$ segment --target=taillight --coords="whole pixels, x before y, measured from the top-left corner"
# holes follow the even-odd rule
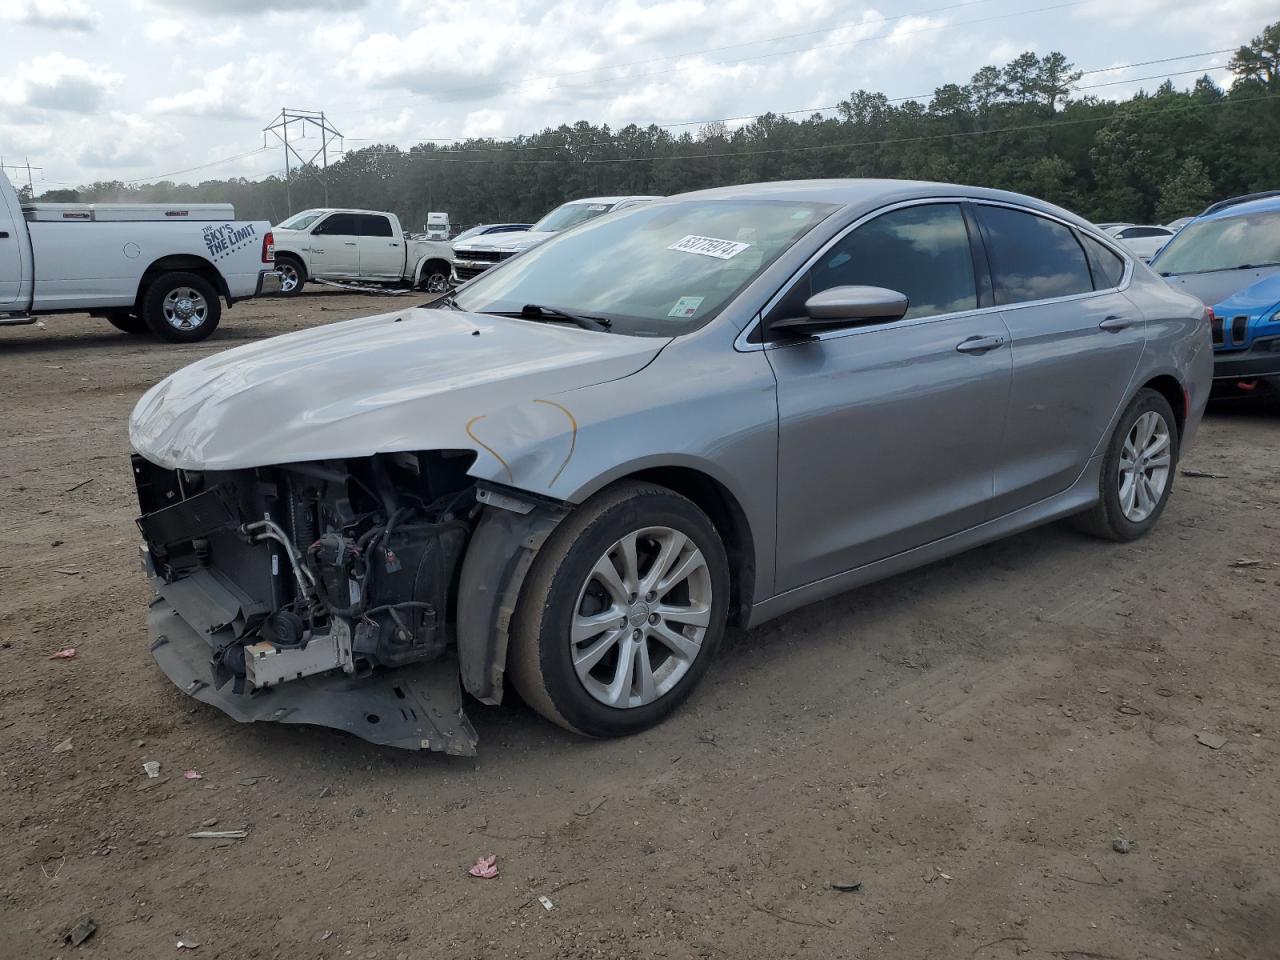
[[[1215,317],[1212,307],[1206,306],[1204,310],[1204,320],[1212,327]]]
[[[261,253],[261,262],[266,263],[274,263],[274,239],[272,231],[268,231],[263,238]]]

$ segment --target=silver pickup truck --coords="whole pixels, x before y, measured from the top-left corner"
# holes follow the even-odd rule
[[[221,306],[280,290],[274,267],[274,245],[269,222],[236,220],[230,204],[141,204],[21,203],[9,180],[0,172],[0,325],[28,324],[45,314],[84,312],[104,318],[125,333],[152,335],[171,342],[194,342],[208,337],[220,322]]]

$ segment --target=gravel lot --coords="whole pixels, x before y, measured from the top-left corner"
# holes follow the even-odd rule
[[[0,331],[0,817],[0,954],[12,957],[179,957],[178,939],[198,941],[198,958],[709,957],[1066,959],[1275,958],[1280,942],[1280,763],[1278,409],[1253,405],[1213,409],[1183,464],[1184,471],[1158,529],[1135,545],[1103,544],[1056,524],[821,604],[735,638],[699,693],[667,724],[630,740],[590,743],[551,727],[518,703],[469,709],[481,736],[479,761],[395,752],[324,729],[240,725],[174,690],[148,657],[126,430],[128,412],[146,387],[184,363],[251,339],[409,305],[417,301],[324,292],[236,306],[213,339],[190,347],[158,345],[78,315]],[[98,929],[80,948],[62,947],[62,933],[86,915]],[[482,854],[498,855],[498,879],[471,879],[466,870]],[[247,840],[189,840],[195,829],[244,829]],[[150,759],[162,764],[157,781],[142,771]],[[73,645],[74,660],[47,659]]]

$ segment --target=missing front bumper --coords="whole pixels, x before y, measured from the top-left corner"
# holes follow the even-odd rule
[[[152,655],[162,670],[182,691],[200,701],[215,706],[239,722],[265,721],[317,725],[343,730],[371,742],[405,749],[439,751],[454,755],[475,756],[478,735],[463,713],[457,661],[450,655],[427,664],[411,665],[363,677],[329,674],[310,676],[252,693],[234,694],[230,683],[215,689],[209,644],[162,598],[155,598],[148,612]]]

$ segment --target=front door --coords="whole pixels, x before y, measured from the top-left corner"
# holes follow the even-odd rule
[[[0,307],[10,306],[16,302],[22,286],[22,276],[23,260],[21,244],[25,242],[25,224],[17,195],[7,181],[0,183]],[[0,169],[0,177],[5,176]]]
[[[313,228],[308,243],[309,255],[308,259],[310,272],[315,276],[343,279],[354,279],[359,277],[359,239],[356,215],[349,213],[332,213]]]
[[[910,307],[904,319],[837,331],[801,342],[767,344],[766,352],[777,378],[779,421],[777,589],[783,591],[847,571],[977,525],[989,517],[995,459],[1000,449],[1011,367],[1008,330],[977,284],[968,225],[958,203],[932,203],[898,208],[860,225],[826,250],[771,311],[767,320],[797,315],[810,295],[837,285],[884,286],[907,295]]]
[[[1013,374],[1004,444],[994,482],[993,510],[999,516],[1066,490],[1080,477],[1126,395],[1145,343],[1145,316],[1118,289],[1127,271],[1124,259],[1102,242],[1060,221],[1015,208],[974,203],[990,263],[995,300],[1012,338]]]
[[[391,221],[387,216],[378,214],[356,214],[359,232],[360,266],[361,277],[372,279],[399,279],[404,272],[405,258],[405,239],[401,236],[396,236]]]

